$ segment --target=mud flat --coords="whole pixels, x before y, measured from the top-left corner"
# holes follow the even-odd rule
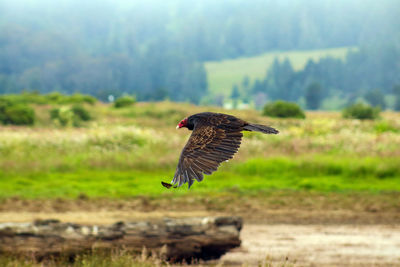
[[[261,225],[245,224],[241,232],[242,247],[224,255],[221,260],[226,265],[242,265],[255,266],[259,263],[265,263],[280,266],[285,263],[289,266],[400,266],[400,225],[293,225],[289,224],[267,225]]]
[[[388,212],[366,212],[342,210],[309,211],[280,210],[265,210],[261,213],[241,214],[244,219],[244,226],[240,233],[241,247],[233,250],[224,255],[220,260],[213,260],[210,264],[226,266],[256,266],[260,263],[273,266],[400,266],[400,214],[394,211]],[[114,211],[118,208],[84,210],[79,207],[68,211],[56,212],[51,210],[43,212],[21,210],[16,212],[9,208],[0,213],[0,222],[27,222],[49,218],[53,218],[66,222],[71,222],[85,224],[111,224],[121,220],[128,221],[155,220],[167,217],[182,218],[197,216],[213,216],[230,215],[226,213],[220,213],[205,211],[192,211],[188,212],[155,210],[151,212],[140,212],[132,210],[126,210]]]

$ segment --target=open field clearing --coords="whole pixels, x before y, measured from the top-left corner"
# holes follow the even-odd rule
[[[303,69],[309,59],[316,62],[321,58],[330,56],[335,58],[344,59],[348,49],[355,49],[351,47],[344,47],[340,48],[336,48],[317,50],[294,51],[286,52],[271,52],[260,55],[259,56],[233,59],[227,60],[206,62],[205,65],[208,79],[209,91],[215,94],[224,94],[228,97],[234,84],[241,85],[242,81],[245,76],[248,76],[252,83],[255,79],[263,79],[276,57],[281,61],[289,59],[294,69],[299,70]]]
[[[245,133],[241,148],[233,160],[223,164],[218,172],[205,178],[205,182],[196,184],[189,192],[183,187],[176,190],[167,191],[159,185],[161,180],[168,181],[172,178],[180,152],[190,133],[186,130],[175,130],[176,123],[188,114],[188,110],[194,112],[210,109],[183,105],[178,108],[171,103],[143,104],[120,111],[104,105],[94,106],[91,111],[98,118],[83,128],[55,128],[43,117],[36,127],[2,127],[0,134],[0,174],[1,198],[17,197],[24,198],[75,198],[79,196],[115,198],[141,196],[175,196],[217,193],[255,195],[276,190],[297,190],[350,193],[356,191],[376,193],[400,191],[400,127],[397,113],[384,113],[381,120],[371,121],[346,120],[340,118],[340,114],[324,112],[308,113],[308,118],[304,120],[295,119],[281,120],[258,116],[256,111],[233,111],[232,113],[250,121],[272,125],[281,131],[280,135],[273,136],[254,133]]]

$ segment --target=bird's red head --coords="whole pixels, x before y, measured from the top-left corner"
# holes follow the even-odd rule
[[[188,120],[189,119],[185,118],[184,119],[180,121],[176,128],[177,129],[184,127],[187,127]]]

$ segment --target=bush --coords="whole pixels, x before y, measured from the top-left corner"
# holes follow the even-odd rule
[[[69,107],[62,107],[60,108],[55,108],[51,110],[50,111],[50,115],[52,120],[57,124],[61,126],[73,126],[77,127],[79,126],[79,122],[78,118],[77,118]]]
[[[4,124],[25,125],[30,125],[34,124],[35,118],[35,114],[34,110],[30,107],[26,105],[21,104],[13,105],[14,104],[9,105],[5,105],[3,104],[0,110],[1,115],[0,116],[1,122]]]
[[[375,119],[379,117],[380,109],[379,107],[372,107],[369,105],[364,104],[360,103],[356,103],[344,109],[342,113],[343,118],[358,119],[362,120],[365,119]]]
[[[75,105],[71,107],[67,107],[55,108],[50,110],[50,116],[53,121],[61,126],[72,126],[77,127],[81,126],[83,120],[84,121],[88,121],[92,119],[91,115],[90,114],[83,106],[79,105]]]
[[[54,108],[49,111],[50,117],[53,121],[54,120],[58,119],[60,110],[60,108]]]
[[[95,97],[89,95],[85,95],[77,93],[70,96],[69,97],[69,103],[85,103],[93,105],[94,104],[98,101],[97,100]]]
[[[90,114],[87,109],[80,105],[73,105],[71,109],[74,114],[79,117],[80,120],[84,121],[88,121],[92,119]]]
[[[10,104],[8,103],[10,102],[3,100],[5,99],[0,99],[0,122],[4,124],[5,124],[6,118],[7,118],[6,115],[5,111]]]
[[[49,93],[44,96],[45,98],[47,103],[57,104],[63,102],[64,97],[61,93],[57,92],[53,92]]]
[[[263,115],[274,117],[285,118],[305,118],[305,114],[303,111],[296,103],[283,101],[280,100],[275,102],[266,104],[263,109]]]
[[[35,118],[35,113],[33,109],[27,105],[21,104],[16,101],[0,98],[0,122],[3,124],[26,125],[30,125],[34,124]]]
[[[114,103],[114,107],[116,108],[120,108],[129,106],[133,105],[136,101],[136,99],[134,97],[130,96],[125,96],[118,98]]]

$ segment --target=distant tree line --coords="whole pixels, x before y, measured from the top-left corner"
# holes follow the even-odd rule
[[[196,103],[207,93],[207,79],[203,61],[253,55],[273,50],[307,49],[357,45],[378,40],[397,39],[400,29],[398,0],[311,1],[292,0],[278,1],[244,0],[224,1],[170,0],[129,1],[97,0],[58,0],[19,1],[3,0],[0,5],[0,93],[15,93],[25,90],[37,90],[43,93],[55,91],[66,93],[80,92],[93,95],[103,100],[110,94],[117,96],[124,94],[135,95],[138,100],[158,100],[168,98],[174,101],[190,101]],[[318,63],[309,62],[306,69],[307,77],[298,79],[292,84],[291,66],[287,63],[276,63],[272,71],[278,80],[274,81],[269,92],[273,98],[297,99],[303,92],[295,88],[301,88],[312,78],[321,76]],[[324,90],[328,85],[343,91],[347,87],[358,88],[359,78],[364,78],[364,69],[359,69],[353,80],[337,78],[337,72],[330,76],[326,73],[320,83]],[[375,55],[362,53],[348,56],[351,64],[363,64],[365,59]],[[345,70],[342,63],[332,59],[326,59],[325,67]],[[278,90],[288,82],[291,89],[282,96]],[[373,86],[388,80],[384,77],[372,81]],[[329,91],[321,90],[322,97]]]
[[[15,93],[24,90],[35,90],[45,93],[56,91],[64,93],[72,93],[79,92],[92,95],[102,100],[107,100],[108,95],[135,94],[138,100],[161,100],[167,97],[175,101],[188,101],[196,103],[205,93],[207,89],[207,78],[203,64],[195,60],[189,55],[178,54],[163,45],[164,41],[158,40],[141,54],[131,53],[120,53],[102,54],[94,56],[86,54],[73,46],[65,46],[66,40],[53,40],[49,49],[50,40],[24,40],[27,31],[20,29],[7,31],[0,36],[0,42],[3,46],[0,51],[0,93]],[[32,46],[31,42],[35,42],[38,46]],[[53,48],[57,51],[48,51]]]
[[[299,71],[294,70],[289,60],[280,61],[276,59],[264,78],[260,80],[255,81],[249,93],[256,97],[261,93],[265,94],[268,100],[282,100],[298,102],[303,101],[305,105],[308,109],[320,109],[323,101],[335,98],[343,106],[356,101],[361,97],[367,102],[374,106],[379,106],[383,109],[386,109],[385,95],[393,95],[395,99],[394,107],[400,110],[400,91],[399,87],[400,83],[400,45],[392,44],[384,44],[365,46],[356,51],[350,51],[347,55],[345,60],[336,59],[329,57],[321,59],[319,62],[309,61],[303,70]]]

